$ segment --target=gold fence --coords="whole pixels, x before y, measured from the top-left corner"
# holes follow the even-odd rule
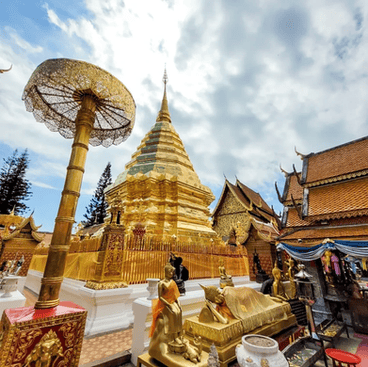
[[[249,275],[247,250],[243,247],[236,247],[224,245],[207,245],[192,243],[157,242],[153,240],[139,241],[129,238],[125,241],[122,270],[123,278],[130,284],[134,284],[145,283],[147,278],[164,278],[164,267],[170,257],[170,253],[174,253],[177,257],[182,257],[183,261],[182,265],[188,269],[190,279],[210,278],[219,277],[218,267],[220,258],[223,259],[225,268],[228,274],[234,276],[242,276]]]
[[[249,275],[248,257],[246,249],[241,246],[236,247],[227,245],[218,245],[220,244],[207,245],[192,243],[161,242],[152,240],[136,240],[133,238],[126,238],[123,251],[122,270],[123,279],[130,284],[134,284],[145,283],[147,278],[164,278],[164,267],[172,253],[183,258],[183,265],[189,270],[189,279],[211,278],[219,277],[218,267],[220,258],[223,260],[225,268],[228,274],[234,276],[242,276]],[[101,243],[98,239],[89,239],[76,242],[72,241],[71,251],[67,256],[67,263],[65,272],[65,276],[75,279],[82,280],[91,280],[95,272],[97,260],[98,249]],[[43,253],[34,254],[30,268],[36,270],[43,272],[47,255]],[[73,266],[73,270],[68,268]]]

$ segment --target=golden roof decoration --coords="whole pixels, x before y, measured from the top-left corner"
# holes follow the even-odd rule
[[[40,234],[36,232],[42,227],[42,225],[38,226],[35,225],[34,219],[32,213],[28,218],[24,218],[22,222],[20,224],[16,225],[16,227],[12,232],[7,235],[3,236],[3,240],[8,240],[12,239],[16,237],[21,233],[22,229],[26,227],[27,224],[29,224],[31,228],[31,235],[36,241],[41,242],[44,238],[45,237]]]

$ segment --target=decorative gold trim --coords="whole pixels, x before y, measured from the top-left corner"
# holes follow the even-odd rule
[[[348,179],[355,178],[368,175],[368,170],[364,170],[362,171],[348,174],[330,178],[309,183],[302,184],[304,188],[306,188],[323,185],[325,184],[337,182],[342,181]]]
[[[99,283],[92,281],[87,281],[87,284],[86,282],[85,287],[90,289],[97,290],[117,289],[118,288],[125,288],[129,285],[125,282],[113,282]]]
[[[354,210],[336,213],[325,214],[315,215],[308,215],[305,219],[305,220],[312,221],[326,220],[335,219],[339,219],[355,217],[360,217],[368,215],[368,209],[362,209],[358,210]]]
[[[65,338],[65,346],[63,366],[74,367],[78,367],[82,345],[87,313],[84,309],[76,312],[55,316],[32,319],[28,321],[11,323],[4,311],[1,321],[1,334],[2,342],[0,344],[0,366],[24,367],[20,363],[25,353],[28,353],[27,348],[31,346],[34,340],[45,332],[50,333],[53,329],[57,333],[59,329]],[[71,335],[73,325],[75,329],[73,341]],[[57,329],[58,325],[61,328]],[[41,366],[48,366],[46,364]]]

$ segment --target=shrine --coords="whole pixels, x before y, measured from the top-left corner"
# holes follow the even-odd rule
[[[313,310],[317,323],[332,317],[341,317],[350,325],[358,322],[362,315],[354,315],[353,306],[364,301],[357,299],[347,304],[349,297],[360,298],[358,281],[363,276],[367,276],[366,263],[368,256],[367,240],[368,236],[368,203],[367,199],[368,187],[368,137],[362,138],[321,152],[305,155],[299,154],[303,163],[301,172],[295,169],[290,173],[285,172],[285,186],[282,194],[277,190],[280,202],[284,205],[281,234],[278,239],[280,243],[277,248],[284,250],[297,261],[304,261],[309,271],[320,285]]]
[[[24,259],[24,262],[18,275],[24,277],[26,276],[34,253],[36,248],[42,241],[43,237],[38,231],[41,226],[36,226],[32,215],[27,218],[24,218],[20,216],[15,216],[14,213],[9,215],[1,215],[0,220],[6,225],[2,233],[0,256],[0,265],[5,261],[18,261],[23,255]]]
[[[125,171],[120,174],[112,185],[106,189],[106,198],[110,205],[110,217],[107,221],[124,225],[129,236],[143,236],[163,240],[175,240],[182,243],[193,243],[210,244],[217,240],[217,234],[211,227],[209,206],[215,198],[210,189],[202,184],[192,165],[181,140],[172,123],[168,105],[166,90],[167,77],[165,71],[164,82],[164,94],[160,110],[154,125],[142,140],[135,153],[133,153],[131,161],[126,164]]]
[[[241,247],[247,250],[248,256],[250,281],[256,280],[256,276],[258,272],[257,267],[270,276],[272,272],[273,265],[276,259],[276,252],[275,247],[276,239],[279,234],[279,219],[273,210],[267,204],[260,195],[242,183],[237,178],[236,185],[231,184],[226,178],[221,195],[212,214],[213,222],[213,228],[223,240],[229,245]]]

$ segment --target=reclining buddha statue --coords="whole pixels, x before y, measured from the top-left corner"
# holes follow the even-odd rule
[[[200,335],[205,352],[214,343],[218,352],[221,366],[225,366],[230,362],[235,359],[235,348],[238,343],[241,343],[241,337],[245,334],[258,334],[266,336],[272,336],[291,326],[296,325],[296,316],[292,314],[290,305],[279,298],[263,294],[249,287],[226,287],[222,290],[214,286],[201,286],[205,292],[205,304],[198,316],[188,318],[184,324],[184,329],[188,338],[195,335]]]

